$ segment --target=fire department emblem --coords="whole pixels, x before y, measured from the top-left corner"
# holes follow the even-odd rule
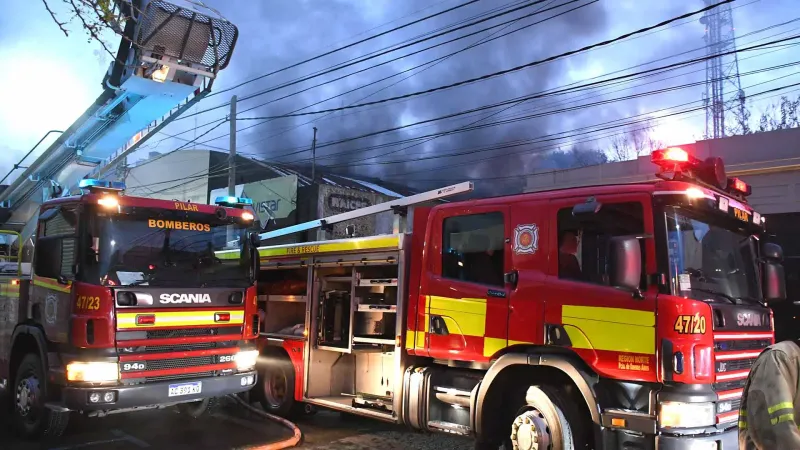
[[[45,304],[45,319],[48,324],[55,324],[57,317],[58,298],[54,294],[50,294],[46,297]]]
[[[514,240],[513,251],[517,254],[534,254],[538,249],[538,228],[536,224],[529,224],[525,225],[518,225],[514,230]]]

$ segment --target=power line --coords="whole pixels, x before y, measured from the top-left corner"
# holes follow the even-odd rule
[[[331,71],[334,71],[347,66],[338,67],[342,64],[349,63],[363,57],[356,57],[338,65],[334,65],[305,77],[298,78],[278,86],[274,89],[278,89],[302,82],[315,77],[322,75]],[[395,61],[402,59],[419,52],[419,51],[413,53],[407,54],[379,64],[368,67],[368,68],[359,70],[329,81],[316,85],[302,91],[294,93],[276,100],[275,101],[295,95],[313,88],[322,86],[365,71]],[[450,25],[418,36],[427,36],[440,30],[444,30],[451,27],[468,21],[473,18],[485,16],[491,12],[505,9],[510,6],[507,6],[495,8],[486,13],[479,14],[468,19],[460,21]],[[226,102],[211,108],[211,109],[200,111],[195,111],[194,113],[175,119],[178,121],[191,117],[195,117],[200,114],[227,106],[230,102]],[[380,49],[372,53],[377,53],[416,39],[416,37],[391,46]],[[265,105],[272,102],[272,101],[266,103],[242,110],[242,112],[247,112]],[[452,40],[421,50],[423,51],[443,45],[452,42]],[[320,103],[318,102],[293,111],[291,112],[296,112]],[[199,126],[201,128],[215,123],[217,120],[214,120]],[[178,136],[189,132],[193,130],[191,128],[175,134]],[[512,3],[511,6],[518,5],[526,2],[522,2]],[[157,145],[167,139],[161,139],[156,143]],[[485,31],[493,27],[489,27],[478,32]],[[336,96],[326,99],[326,101],[337,97]],[[361,88],[369,86],[363,84]],[[241,129],[244,130],[252,127],[252,126]],[[403,47],[399,47],[397,48],[390,51],[393,51]],[[386,53],[385,52],[380,55],[375,55],[376,57]],[[227,134],[220,136],[222,137],[227,136]],[[244,98],[242,99],[245,100],[250,97]],[[197,125],[194,129],[198,129]]]
[[[529,115],[506,119],[475,127],[476,123],[487,119],[518,105],[526,100],[514,103],[504,109],[466,125],[450,130],[429,135],[428,139],[410,146],[373,156],[368,156],[350,161],[346,164],[326,166],[330,168],[367,165],[377,165],[403,163],[409,163],[407,159],[400,161],[386,161],[362,162],[371,159],[381,158],[433,140],[440,137],[466,131],[472,131],[483,128],[517,122],[586,108],[616,102],[628,100],[645,96],[654,95],[692,87],[704,85],[707,81],[699,81],[666,88],[657,89],[649,92],[633,94],[608,100],[604,100],[593,103],[579,105],[557,110],[551,110]],[[746,76],[800,65],[800,61],[793,62],[755,70],[741,74],[742,76]],[[660,83],[667,79],[685,76],[687,74],[680,74],[661,80],[657,80],[637,86],[641,87],[647,84]],[[443,156],[420,158],[413,161],[438,158]],[[574,99],[566,103],[572,103],[579,99]],[[613,92],[628,90],[623,88]],[[590,95],[587,97],[596,97],[596,95]],[[321,159],[328,155],[316,158]],[[417,137],[411,139],[421,139]],[[294,163],[305,160],[299,160]]]
[[[317,149],[353,141],[423,124],[490,109],[516,103],[522,100],[528,100],[552,96],[585,89],[607,83],[660,72],[705,61],[709,56],[704,56],[667,65],[630,74],[618,76],[613,78],[592,82],[572,87],[555,90],[548,90],[525,96],[518,97],[500,102],[466,110],[387,129],[380,130],[334,141],[318,144]],[[739,49],[734,51],[739,52],[749,51],[769,45],[799,38],[800,34],[791,37]],[[304,152],[305,149],[277,155],[272,157],[284,157]],[[351,152],[340,152],[328,155],[318,156],[318,159],[327,158]],[[431,135],[412,138],[416,140],[439,134],[435,133]]]
[[[278,136],[287,132],[298,128],[301,126],[321,120],[331,115],[333,113],[328,113],[321,118],[312,120],[299,125],[288,127],[276,134],[271,135],[264,138],[255,140],[242,145],[242,147],[247,147],[271,138]],[[610,75],[628,70],[632,68],[638,67],[655,62],[667,59],[684,54],[689,53],[707,48],[709,46],[704,46],[697,49],[693,50],[676,54],[669,57],[659,59],[645,63],[630,67],[606,74],[606,75]],[[677,26],[681,26],[692,22],[688,20],[682,23],[677,23],[663,29],[652,31],[635,37],[626,42],[628,42],[656,33],[665,31],[666,30]],[[401,73],[412,70],[430,63],[434,62],[437,64],[442,61],[442,58],[439,58],[429,61],[402,72]],[[366,85],[359,87],[340,95],[346,94],[370,85],[387,79],[392,77],[396,75],[396,74]],[[247,130],[271,121],[272,120],[265,120],[256,124],[245,127],[238,131],[241,131]],[[733,9],[745,7],[751,5],[760,1],[761,0],[754,0],[750,2],[739,6]],[[224,137],[227,135],[221,135],[202,142],[207,143]],[[317,102],[314,104],[305,107],[309,107],[326,101],[336,97],[330,97],[330,98]],[[449,57],[466,49],[463,49],[445,56],[444,58],[449,58]],[[527,27],[519,28],[503,35],[504,36],[514,32],[518,31]],[[368,96],[364,97],[367,98],[372,95],[385,89],[384,87],[383,89],[374,92]],[[601,76],[590,78],[591,79],[601,78]],[[408,77],[404,78],[406,79],[417,74],[413,74]],[[398,83],[391,84],[389,87],[396,85]],[[763,29],[757,32],[765,31],[767,29]],[[581,81],[576,82],[570,84],[576,84]],[[754,33],[748,33],[746,36]],[[362,100],[364,98],[356,101],[357,102]],[[467,49],[473,47],[471,46],[467,48]],[[427,70],[429,67],[423,70]],[[426,96],[431,94],[425,94]]]
[[[530,143],[544,142],[572,138],[608,130],[621,128],[651,120],[647,118],[642,120],[615,124],[619,119],[576,129],[571,131],[583,130],[605,125],[605,127],[564,136],[559,138],[553,136],[562,135],[568,132],[560,132],[531,139],[529,142],[501,144],[501,146],[470,150],[459,155],[453,154],[448,156],[459,156],[503,149],[505,148],[524,145]],[[472,160],[454,164],[447,164],[448,168],[468,165],[517,154],[530,153],[528,148],[521,151],[505,153],[501,155],[491,156],[480,159]],[[442,170],[442,166],[392,174],[384,174],[381,178],[407,177],[414,174],[433,171]],[[705,107],[701,105],[661,116],[658,119],[682,115],[694,112],[703,112]],[[800,82],[759,92],[748,97],[756,97],[794,87],[800,86]],[[703,100],[696,100],[671,107],[640,114],[632,117],[645,116],[657,112],[694,104],[701,103]],[[753,85],[751,87],[775,81],[796,74],[792,74]],[[515,177],[521,175],[515,175],[508,178]]]
[[[245,85],[256,81],[299,66],[324,57],[369,41],[377,38],[442,15],[456,10],[478,2],[480,0],[469,0],[450,8],[424,17],[396,27],[391,29],[368,37],[355,42],[315,56],[271,72],[264,74],[222,90],[208,96],[209,97],[236,89]]]
[[[594,3],[600,0],[593,0],[588,3],[557,14],[547,18],[489,39],[485,39],[453,52],[375,81],[357,87],[350,90],[297,109],[289,114],[320,104],[381,82],[402,74],[430,64],[434,64],[422,71],[426,70],[453,56],[483,44],[555,18]],[[345,78],[377,66],[373,66],[369,68],[360,70],[304,89],[244,110],[246,112],[269,104]],[[545,10],[538,10],[534,13],[509,21],[468,34],[463,37],[470,36],[484,32],[494,27],[504,25],[497,33],[525,18],[582,0],[573,0]],[[386,64],[429,49],[434,47],[430,47],[381,63]],[[268,118],[259,123],[245,127],[236,131],[243,131],[274,120],[275,119]],[[367,98],[400,82],[398,82],[377,91],[365,97]],[[209,142],[227,136],[226,133],[204,142]],[[464,37],[459,38],[439,44],[436,46],[447,44]],[[413,74],[399,81],[402,81],[416,75]],[[553,0],[549,0],[551,4]]]
[[[396,61],[464,38],[479,34],[494,28],[515,23],[522,19],[549,11],[580,0],[571,0],[565,3],[544,10],[540,9],[533,13],[467,34],[463,36],[420,50],[347,74],[281,97],[243,110],[242,113],[250,111],[274,102],[288,98],[318,87],[335,82],[370,69]],[[346,92],[338,94],[297,109],[288,114],[294,113],[378,83],[431,63],[437,63],[463,51],[470,49],[485,42],[477,44],[440,57],[411,68],[376,81],[365,84]],[[502,37],[565,14],[597,1],[593,0],[589,3],[558,14],[497,37]],[[183,116],[181,119],[190,117],[227,105],[223,103],[208,110],[199,111],[187,116]],[[204,142],[205,143],[230,135],[226,133]],[[236,131],[243,131],[261,124],[255,124]],[[193,129],[188,129],[175,135],[189,133]],[[295,84],[294,80],[288,84],[280,86],[275,89]],[[199,126],[203,127],[215,123],[215,120]],[[540,0],[535,3],[548,1],[552,4],[553,0]],[[312,78],[316,75],[299,80],[302,81]],[[268,119],[261,123],[272,121]],[[243,99],[251,98],[246,95]],[[157,142],[163,142],[166,138]]]
[[[244,101],[258,96],[300,83],[361,63],[398,50],[416,45],[484,22],[545,2],[546,0],[536,0],[510,10],[489,16],[455,28],[450,30],[439,33],[408,43],[402,45],[398,47],[342,64],[335,67],[276,86],[262,90],[252,94],[241,96],[240,101]],[[185,119],[195,115],[202,114],[222,108],[228,105],[228,103],[224,103],[219,105],[184,116],[177,120]],[[381,63],[371,67],[377,67],[386,63]],[[728,2],[736,0],[724,0]],[[499,24],[492,27],[500,26]],[[361,71],[370,69],[368,68]]]
[[[591,49],[608,45],[635,35],[643,33],[698,14],[736,0],[724,0],[718,3],[663,21],[657,24],[636,30],[611,39],[549,57],[544,59],[534,61],[508,69],[472,78],[449,84],[390,98],[343,107],[304,113],[298,113],[275,116],[244,118],[238,120],[258,120],[301,116],[346,110],[398,100],[457,87],[504,75],[583,52]]]

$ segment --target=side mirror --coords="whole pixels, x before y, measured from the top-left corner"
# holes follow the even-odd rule
[[[639,291],[642,271],[642,258],[639,240],[633,236],[620,236],[611,238],[609,253],[609,267],[610,271],[609,276],[611,285],[633,291]]]
[[[768,261],[764,263],[763,270],[763,279],[764,299],[768,302],[778,302],[786,300],[786,292],[784,268],[782,264],[772,261]]]
[[[56,279],[58,283],[64,285],[68,285],[69,283],[68,279],[63,275],[58,275]]]
[[[762,258],[769,261],[782,262],[784,257],[782,248],[780,245],[772,243],[765,243],[762,248]]]

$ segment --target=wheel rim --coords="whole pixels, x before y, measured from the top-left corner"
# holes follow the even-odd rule
[[[273,370],[265,378],[264,390],[266,399],[270,406],[274,407],[278,407],[284,403],[287,392],[287,385],[288,385],[285,374],[282,370]]]
[[[15,396],[15,403],[17,414],[28,423],[32,423],[36,421],[39,414],[39,406],[41,395],[41,389],[39,379],[34,375],[30,375],[20,380],[16,387]]]
[[[551,429],[542,413],[536,409],[532,409],[524,412],[517,416],[512,425],[511,436],[511,442],[514,450],[544,450],[549,448],[552,442]]]

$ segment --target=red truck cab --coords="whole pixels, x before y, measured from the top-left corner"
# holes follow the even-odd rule
[[[25,436],[57,435],[64,431],[71,410],[92,416],[174,405],[190,415],[199,415],[214,404],[214,398],[250,389],[255,382],[257,319],[254,279],[258,259],[253,257],[257,242],[248,231],[254,216],[231,199],[222,199],[219,206],[122,196],[122,185],[83,179],[81,195],[46,201],[41,207],[36,226],[32,264],[12,263],[9,271],[0,274],[0,378],[9,389],[15,427]],[[18,234],[5,232],[9,259],[19,258],[24,243],[18,241]]]

